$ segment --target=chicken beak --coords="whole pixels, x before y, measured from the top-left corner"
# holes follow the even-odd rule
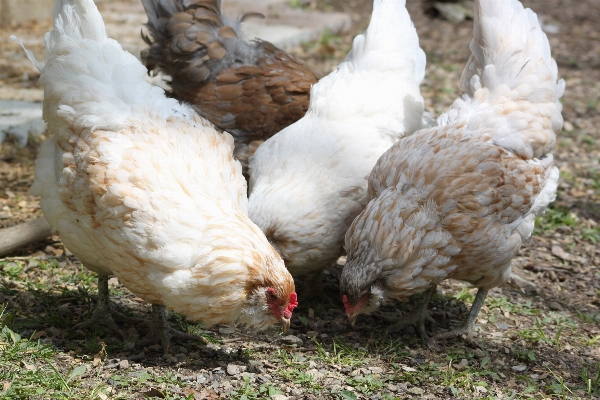
[[[290,319],[288,318],[281,318],[281,320],[280,321],[283,333],[287,333],[290,327]]]
[[[356,320],[358,316],[358,313],[353,313],[348,315],[347,316],[348,320],[351,327],[353,327],[355,324]]]

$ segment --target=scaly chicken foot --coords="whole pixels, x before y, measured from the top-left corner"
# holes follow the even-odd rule
[[[470,310],[469,315],[465,322],[461,326],[450,331],[437,334],[430,339],[435,342],[439,339],[447,339],[457,337],[466,336],[467,341],[472,341],[475,330],[476,319],[481,308],[485,301],[489,289],[479,288],[476,297]]]
[[[419,333],[424,339],[429,338],[425,330],[425,320],[435,323],[434,319],[428,314],[427,307],[432,297],[436,292],[436,285],[423,293],[419,302],[419,303],[409,314],[402,317],[391,317],[380,314],[377,316],[388,322],[396,322],[386,329],[390,332],[397,332],[409,325],[414,325]]]
[[[190,340],[202,342],[203,344],[207,344],[208,342],[204,337],[197,335],[181,332],[169,326],[167,319],[167,310],[163,305],[152,304],[152,312],[151,319],[145,322],[149,325],[150,330],[146,337],[139,341],[137,345],[144,346],[160,342],[164,350],[164,356],[169,353],[171,345],[171,339],[186,340]]]
[[[127,316],[113,309],[110,303],[109,289],[108,285],[109,275],[98,274],[98,289],[97,304],[90,318],[74,326],[73,329],[77,330],[86,328],[95,325],[101,325],[109,329],[117,334],[122,338],[126,338],[121,328],[116,324],[115,320],[123,322],[138,323],[142,320],[136,318]]]

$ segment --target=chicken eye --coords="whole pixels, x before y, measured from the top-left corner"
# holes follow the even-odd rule
[[[277,300],[277,297],[275,293],[271,291],[268,291],[267,293],[267,297],[268,301],[272,302]]]

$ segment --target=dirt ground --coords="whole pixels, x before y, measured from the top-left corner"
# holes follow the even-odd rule
[[[0,303],[5,303],[0,342],[0,394],[8,398],[142,398],[147,397],[201,399],[232,398],[317,399],[500,398],[600,398],[600,197],[600,29],[600,2],[593,0],[523,0],[541,17],[567,90],[562,102],[565,126],[558,138],[554,156],[561,173],[558,197],[513,262],[514,271],[534,284],[513,283],[491,291],[477,321],[480,328],[476,344],[457,341],[428,345],[410,327],[397,334],[386,333],[387,323],[373,316],[361,317],[353,329],[347,324],[338,293],[330,292],[334,305],[316,301],[303,302],[295,312],[288,337],[273,331],[252,335],[227,326],[206,330],[174,314],[172,324],[209,338],[209,346],[182,342],[165,358],[157,347],[137,348],[134,340],[142,334],[133,326],[125,326],[129,340],[122,341],[101,328],[91,331],[70,330],[92,310],[96,292],[95,279],[61,244],[58,237],[1,259]],[[427,55],[427,74],[421,90],[428,110],[439,116],[457,95],[459,77],[470,53],[468,47],[472,34],[472,21],[454,23],[423,13],[424,1],[409,1],[408,7]],[[40,216],[39,199],[27,193],[33,177],[33,161],[43,137],[32,139],[26,148],[18,148],[9,140],[0,146],[0,229]],[[43,51],[42,36],[51,27],[49,23],[35,23],[0,31],[0,98],[41,100],[42,93],[36,81],[39,75],[7,35],[16,34],[40,57]],[[354,27],[342,35],[324,34],[320,40],[297,47],[291,52],[328,73],[346,56],[354,36],[367,26],[371,10],[371,1],[315,0],[295,5],[350,13]],[[444,282],[430,307],[435,323],[426,327],[431,334],[455,325],[465,318],[475,291],[458,282]],[[131,47],[140,46],[139,32],[143,14],[118,11],[133,0],[102,4],[101,11],[110,14],[109,30]],[[111,278],[111,298],[122,311],[139,316],[148,315],[148,306]],[[383,309],[384,313],[400,315],[413,305],[396,303]],[[340,259],[338,267],[327,270],[325,279],[335,286],[344,260]],[[15,341],[15,331],[29,343]],[[52,387],[48,379],[65,382]]]

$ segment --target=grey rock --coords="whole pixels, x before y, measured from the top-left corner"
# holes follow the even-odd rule
[[[550,310],[555,311],[560,311],[564,310],[563,306],[559,303],[555,301],[551,301],[549,304],[549,306]]]
[[[292,345],[301,346],[303,345],[303,341],[299,338],[295,336],[291,335],[286,335],[288,336],[285,336],[280,339],[281,343],[288,345]]]
[[[220,327],[218,331],[221,334],[232,334],[236,332],[236,329],[231,327]]]
[[[178,362],[177,358],[170,354],[167,354],[165,357],[165,361],[169,363],[176,363]]]
[[[470,366],[467,359],[462,359],[458,364],[454,364],[454,368],[458,370],[463,370]]]
[[[118,365],[119,365],[119,369],[125,369],[129,368],[129,360],[125,359],[123,360],[121,360]]]
[[[182,353],[183,354],[187,354],[188,352],[188,351],[185,347],[181,346],[175,346],[171,347],[171,352],[174,354],[178,354]]]
[[[511,369],[517,372],[522,372],[526,370],[527,368],[526,366],[522,365],[518,365],[516,366],[512,366]]]
[[[474,352],[475,356],[479,357],[480,358],[486,357],[485,356],[486,354],[479,348],[477,348]]]
[[[246,371],[248,366],[244,365],[230,364],[226,366],[226,371],[228,375],[234,376]]]
[[[379,374],[383,373],[383,368],[379,367],[370,367],[369,369],[372,374]]]
[[[503,330],[508,330],[510,327],[511,326],[505,323],[499,323],[496,325],[498,329]]]
[[[407,392],[411,394],[418,395],[422,395],[426,392],[422,389],[417,387],[413,387],[407,390]]]

